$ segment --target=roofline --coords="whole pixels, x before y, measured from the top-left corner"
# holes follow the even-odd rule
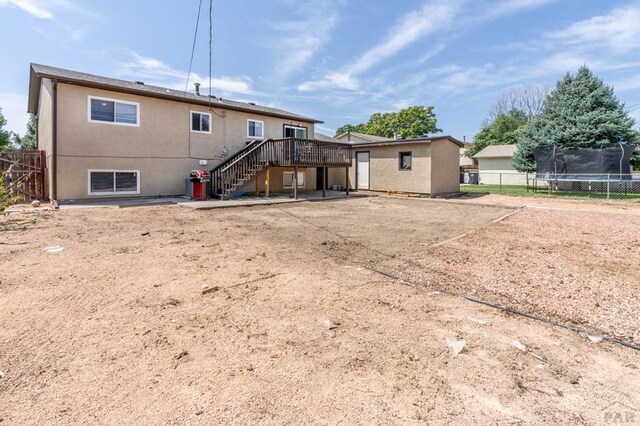
[[[40,88],[40,79],[47,78],[62,83],[72,84],[85,87],[100,89],[146,97],[168,100],[190,104],[206,106],[214,106],[209,99],[200,101],[196,99],[189,99],[170,93],[165,94],[155,93],[127,88],[104,83],[89,82],[85,80],[68,77],[62,77],[57,75],[44,72],[37,72],[33,67],[38,64],[30,63],[30,76],[28,106],[27,112],[32,113],[37,113]],[[215,106],[215,107],[223,109],[231,110],[292,120],[297,121],[307,121],[318,124],[325,123],[322,121],[308,117],[275,113],[275,112],[258,111],[253,109],[224,104]],[[33,90],[35,97],[30,96]]]
[[[405,139],[382,141],[366,143],[352,143],[351,145],[355,148],[361,147],[382,146],[386,146],[408,144],[415,144],[430,143],[434,141],[445,140],[452,142],[460,147],[465,146],[462,142],[450,136],[434,136],[436,137],[425,138],[421,138]]]
[[[346,131],[348,132],[343,132],[343,133],[334,137],[336,139],[338,139],[348,134],[355,135],[358,137],[369,140],[372,142],[378,142],[373,139],[372,139],[367,136],[380,137],[382,136],[374,135],[369,135],[365,133]],[[386,139],[392,140],[392,138],[388,138]]]

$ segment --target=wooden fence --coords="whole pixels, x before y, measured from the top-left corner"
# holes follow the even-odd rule
[[[42,200],[49,200],[45,151],[35,150],[28,151],[18,151],[0,152],[0,174],[8,173],[8,178],[5,179],[4,184],[10,188],[13,197],[17,197],[19,201],[25,202],[29,202],[35,199]]]

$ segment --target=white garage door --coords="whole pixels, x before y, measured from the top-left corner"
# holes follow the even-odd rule
[[[362,189],[369,190],[369,152],[359,152],[356,154],[357,164],[357,188]]]

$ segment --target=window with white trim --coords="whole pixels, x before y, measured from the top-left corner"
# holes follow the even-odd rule
[[[294,138],[306,139],[307,137],[307,129],[308,128],[289,125],[284,125],[284,137],[287,138],[293,137]]]
[[[264,122],[262,121],[249,119],[247,122],[247,137],[251,138],[260,139],[264,139]]]
[[[293,186],[294,176],[294,172],[283,172],[283,187],[286,188],[292,188]],[[298,172],[298,187],[304,187],[305,185],[305,173],[303,172]]]
[[[191,111],[191,131],[201,133],[211,133],[211,113],[205,113],[201,112]]]
[[[139,105],[138,103],[105,98],[101,98],[88,96],[88,118],[89,122],[102,123],[106,123],[133,126],[139,126]]]
[[[116,194],[120,195],[135,194],[140,194],[140,174],[139,170],[88,170],[88,195],[111,195]]]

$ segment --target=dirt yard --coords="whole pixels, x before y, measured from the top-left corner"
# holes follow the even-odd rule
[[[0,424],[287,424],[415,424],[603,424],[618,417],[640,419],[640,352],[608,341],[597,343],[581,334],[463,299],[470,296],[639,345],[640,235],[636,208],[598,211],[569,206],[522,209],[477,204],[382,197],[204,211],[175,206],[89,209],[11,213],[0,221]],[[456,357],[446,342],[465,339],[465,349]],[[58,245],[65,250],[49,254],[43,248]],[[524,352],[513,346],[514,339],[526,346]],[[202,295],[203,284],[212,291]]]

